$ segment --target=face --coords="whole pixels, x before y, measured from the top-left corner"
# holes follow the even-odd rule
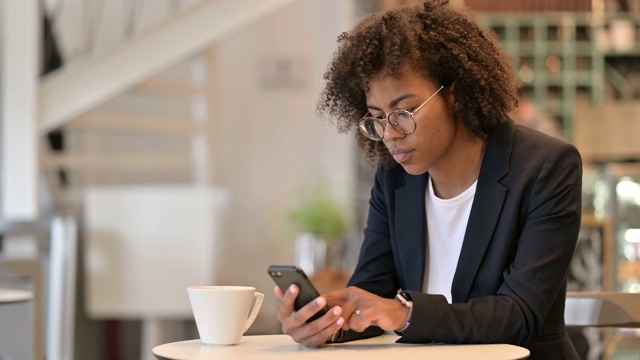
[[[412,134],[406,135],[397,131],[391,126],[387,124],[385,128],[383,141],[393,157],[409,174],[416,175],[424,173],[441,164],[445,161],[454,147],[459,127],[464,126],[455,120],[453,109],[453,94],[443,89],[423,106],[414,115],[417,129]],[[387,76],[376,78],[369,83],[370,89],[366,96],[368,109],[373,117],[384,117],[394,110],[403,109],[412,112],[437,91],[440,86],[421,76],[404,71],[400,76],[395,77]]]

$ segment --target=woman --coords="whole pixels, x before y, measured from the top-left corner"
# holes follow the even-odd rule
[[[358,142],[370,159],[379,163],[358,264],[347,289],[324,295],[296,312],[292,304],[299,291],[294,285],[284,293],[274,290],[282,300],[278,315],[284,332],[303,345],[318,346],[329,341],[349,340],[396,330],[401,336],[399,343],[510,343],[528,347],[532,359],[578,359],[566,332],[563,318],[567,273],[578,235],[581,212],[581,159],[574,146],[514,123],[506,114],[517,105],[517,86],[508,57],[472,18],[442,1],[427,1],[422,8],[404,8],[366,19],[351,32],[340,36],[340,45],[325,76],[327,83],[319,108],[337,119],[339,130],[359,129]],[[307,324],[308,319],[326,304],[332,309],[322,317]]]

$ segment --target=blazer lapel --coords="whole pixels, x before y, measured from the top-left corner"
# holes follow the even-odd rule
[[[396,190],[395,218],[396,230],[395,230],[402,270],[406,279],[405,290],[421,291],[424,274],[425,260],[425,249],[426,229],[425,222],[426,218],[425,199],[425,194],[428,175],[425,174],[417,176],[406,175],[406,185]]]
[[[515,129],[515,123],[509,119],[494,129],[489,138],[479,177],[475,195],[467,226],[461,251],[452,285],[452,302],[462,302],[466,301],[477,272],[491,239],[503,206],[504,200],[507,194],[507,189],[498,181],[509,172],[509,161]]]

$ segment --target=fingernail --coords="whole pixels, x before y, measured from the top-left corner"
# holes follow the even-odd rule
[[[316,304],[320,306],[321,306],[325,305],[325,301],[324,298],[320,297],[316,299]]]
[[[339,315],[341,312],[341,308],[339,307],[337,307],[333,309],[333,314],[335,315]]]
[[[289,287],[289,291],[292,295],[293,294],[297,293],[297,287],[296,285],[292,285]]]
[[[344,319],[341,317],[337,320],[336,324],[338,325],[342,325],[344,323]]]

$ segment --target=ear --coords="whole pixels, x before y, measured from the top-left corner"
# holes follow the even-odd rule
[[[446,93],[446,98],[449,105],[453,107],[456,101],[455,96],[455,87],[456,83],[451,83],[453,84],[449,85]]]

